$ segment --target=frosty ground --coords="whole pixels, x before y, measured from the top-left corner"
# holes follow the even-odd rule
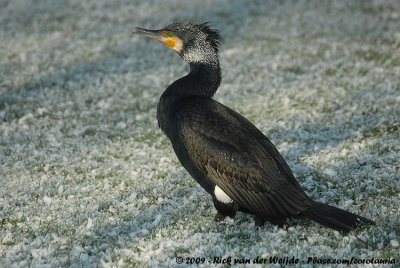
[[[399,264],[400,216],[400,1],[177,1],[98,1],[36,1],[0,1],[0,267],[79,267],[92,265],[108,267],[151,266],[177,266],[175,257],[204,257],[208,261],[216,257],[248,258],[293,257],[305,260],[309,257],[348,259],[355,258],[395,258]],[[156,105],[163,90],[172,82],[187,73],[188,67],[176,54],[161,44],[131,36],[129,32],[135,26],[159,28],[172,22],[185,20],[196,22],[211,21],[224,37],[220,59],[223,72],[222,85],[214,98],[244,115],[269,136],[286,159],[306,192],[314,198],[375,220],[377,225],[344,235],[307,221],[291,221],[289,229],[281,229],[269,224],[257,229],[251,216],[239,213],[235,219],[214,224],[215,210],[209,197],[180,165],[167,139],[159,130],[156,119]]]

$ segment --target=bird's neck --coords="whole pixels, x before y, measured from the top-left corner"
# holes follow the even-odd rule
[[[214,62],[206,62],[208,63],[196,62],[190,63],[190,70],[189,74],[179,79],[170,85],[166,90],[163,95],[164,96],[180,98],[193,97],[206,97],[211,98],[214,94],[219,86],[221,81],[221,71],[218,60]]]
[[[176,106],[185,99],[195,97],[211,98],[217,90],[221,80],[221,71],[217,60],[216,64],[194,63],[190,63],[190,70],[189,74],[177,80],[170,85],[161,96],[157,109],[157,116],[160,128],[163,130],[170,139],[175,139],[173,134],[176,129],[173,123],[176,115]]]

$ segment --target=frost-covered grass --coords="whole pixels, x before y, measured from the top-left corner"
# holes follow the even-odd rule
[[[38,1],[15,0],[0,2],[0,267],[119,266],[175,266],[175,256],[212,258],[216,256],[244,258],[293,256],[305,260],[308,256],[326,258],[395,258],[399,264],[400,216],[400,1],[251,1],[110,1],[100,0]],[[158,28],[171,22],[184,20],[196,22],[212,21],[225,38],[220,57],[223,70],[223,82],[215,98],[245,115],[269,136],[285,157],[305,190],[314,198],[376,220],[377,226],[354,231],[345,236],[316,224],[302,221],[294,223],[286,230],[268,224],[262,228],[255,228],[251,217],[239,213],[235,220],[213,223],[215,210],[210,199],[179,164],[166,137],[159,131],[156,119],[156,107],[159,96],[169,83],[188,72],[185,63],[166,46],[131,36],[128,31],[135,26]]]

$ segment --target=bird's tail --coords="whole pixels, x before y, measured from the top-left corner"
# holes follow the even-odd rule
[[[304,216],[325,226],[339,231],[348,232],[353,229],[367,224],[374,225],[375,222],[366,218],[362,217],[358,215],[329,205],[313,201],[313,202],[310,208],[302,213]]]

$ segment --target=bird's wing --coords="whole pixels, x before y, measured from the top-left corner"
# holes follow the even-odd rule
[[[180,108],[178,114],[178,123],[180,138],[196,166],[201,170],[233,200],[242,207],[257,215],[277,219],[297,215],[307,208],[307,197],[293,177],[289,168],[286,163],[272,144],[254,125],[232,110],[215,101],[210,99],[199,101],[186,101]]]

